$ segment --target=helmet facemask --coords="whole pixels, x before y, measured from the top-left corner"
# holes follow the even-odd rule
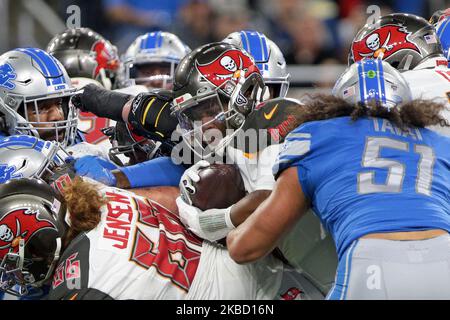
[[[152,59],[139,60],[137,59],[130,60],[124,63],[125,67],[125,85],[143,85],[150,89],[157,89],[159,88],[171,90],[173,87],[173,82],[175,70],[178,64],[178,61],[167,59]]]
[[[237,82],[230,80],[225,82],[219,87],[212,89],[208,86],[202,87],[194,98],[189,93],[175,99],[173,110],[178,119],[182,134],[183,139],[196,155],[204,159],[209,158],[215,154],[222,153],[224,148],[229,144],[242,128],[244,125],[246,116],[253,110],[254,106],[263,100],[264,96],[268,92],[260,74],[256,72],[251,73],[247,78],[244,71],[239,72]]]
[[[56,239],[56,249],[52,257],[39,257],[25,258],[26,255],[33,255],[29,252],[25,254],[26,251],[24,239],[20,239],[18,245],[19,249],[17,253],[11,252],[6,254],[0,263],[0,289],[10,294],[21,297],[27,295],[30,287],[39,288],[48,281],[53,275],[54,270],[59,259],[62,245],[61,237]],[[34,275],[42,273],[38,271],[45,271],[45,276],[40,279],[36,279]]]
[[[104,134],[109,136],[112,147],[109,151],[109,155],[111,159],[119,159],[118,155],[124,155],[130,159],[129,165],[143,162],[162,155],[160,148],[162,144],[161,142],[157,142],[131,133],[125,125],[121,123],[117,123],[115,127],[110,127],[103,130]]]
[[[78,117],[78,110],[71,104],[70,100],[72,93],[69,94],[40,97],[22,97],[22,102],[18,108],[18,112],[25,121],[17,121],[15,129],[19,134],[29,134],[27,133],[35,129],[38,133],[40,138],[51,141],[52,140],[58,141],[64,147],[73,144],[77,133]],[[42,103],[54,99],[61,99],[61,105],[63,120],[51,121],[41,121],[43,112],[49,112],[44,110],[43,109]]]

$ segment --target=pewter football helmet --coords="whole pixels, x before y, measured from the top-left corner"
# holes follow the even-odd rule
[[[158,31],[145,34],[137,37],[127,50],[122,59],[123,63],[122,78],[122,86],[127,86],[143,84],[150,88],[162,88],[171,89],[172,86],[175,69],[181,59],[191,51],[189,47],[185,44],[174,34],[167,32]],[[139,75],[146,72],[141,68],[154,66],[155,64],[167,69],[167,72],[145,76]],[[159,85],[154,84],[156,81]]]
[[[364,104],[374,102],[388,109],[395,107],[402,103],[407,102],[412,100],[412,95],[409,87],[406,81],[399,71],[386,62],[379,59],[363,59],[349,66],[337,81],[333,89],[333,95],[342,98],[348,102],[353,104],[362,103]]]
[[[279,47],[271,40],[263,34],[256,31],[244,31],[234,32],[228,35],[222,42],[233,44],[245,50],[254,58],[255,62],[261,73],[266,85],[274,89],[273,98],[286,96],[289,88],[289,82],[290,74],[287,72],[285,59]]]
[[[19,115],[14,123],[6,124],[10,127],[13,127],[16,133],[24,134],[28,134],[35,129],[44,130],[54,130],[53,136],[65,146],[73,143],[76,135],[77,121],[77,111],[70,103],[70,99],[76,90],[72,87],[71,81],[66,71],[59,61],[52,56],[41,49],[33,48],[19,48],[14,50],[7,52],[0,56],[0,96],[8,107]],[[44,122],[39,120],[39,103],[47,99],[62,98],[62,108],[64,112],[64,120],[58,121],[50,121]],[[37,121],[29,121],[29,113],[33,113],[37,115]],[[4,111],[0,103],[0,112],[4,114],[11,110]]]

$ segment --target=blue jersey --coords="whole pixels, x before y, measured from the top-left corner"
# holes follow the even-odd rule
[[[352,242],[366,234],[378,232],[416,231],[436,228],[450,231],[450,139],[427,129],[410,128],[403,132],[386,119],[374,118],[363,118],[353,122],[348,116],[321,121],[308,122],[298,127],[288,135],[274,169],[274,174],[279,175],[282,170],[293,166],[297,167],[299,180],[304,194],[310,200],[313,209],[335,240],[339,257]]]

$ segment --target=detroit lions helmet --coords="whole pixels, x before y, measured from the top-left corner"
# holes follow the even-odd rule
[[[339,97],[352,104],[360,103],[365,104],[373,102],[390,110],[402,103],[407,102],[412,100],[412,94],[406,81],[399,71],[394,68],[388,63],[379,59],[363,59],[349,66],[340,77],[333,88],[333,95]]]
[[[450,9],[448,9],[449,13],[449,14],[439,21],[436,26],[436,32],[441,44],[444,54],[444,55],[448,62],[448,66],[450,66]]]
[[[41,179],[45,176],[51,176],[55,174],[54,169],[65,164],[71,157],[57,142],[49,141],[45,141],[35,137],[24,135],[10,136],[0,140],[0,184],[4,183],[12,179],[25,178],[32,178]]]
[[[18,296],[26,296],[30,288],[39,288],[51,278],[62,249],[62,241],[67,225],[64,220],[66,212],[66,208],[63,199],[49,186],[40,180],[32,179],[11,180],[4,184],[0,185],[0,290]]]
[[[43,50],[35,48],[20,48],[7,52],[0,56],[0,97],[8,107],[20,115],[13,124],[8,122],[7,126],[12,127],[19,133],[26,134],[35,129],[42,136],[50,137],[60,142],[65,146],[73,143],[76,137],[77,121],[77,110],[71,105],[70,100],[75,91],[68,75],[61,63]],[[49,112],[41,106],[52,101],[59,101],[62,112],[54,121],[40,121],[42,112]]]
[[[172,89],[175,69],[181,59],[191,51],[189,47],[185,44],[174,34],[167,32],[158,31],[145,34],[137,37],[127,50],[125,54],[122,58],[123,64],[122,76],[123,80],[122,86],[140,85],[144,85],[149,88],[159,88]]]
[[[288,91],[290,74],[287,72],[285,59],[280,49],[275,43],[262,33],[250,30],[246,31],[234,32],[228,35],[222,42],[233,44],[245,50],[254,58],[255,62],[261,73],[265,83],[270,89],[272,93],[270,98],[285,97]]]

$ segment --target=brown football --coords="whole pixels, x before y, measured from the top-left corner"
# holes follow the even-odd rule
[[[215,208],[221,209],[226,208],[236,203],[246,195],[244,183],[238,168],[234,165],[222,164],[213,164],[208,167],[199,170],[200,181],[194,184],[196,191],[191,197],[194,206],[203,210]]]

